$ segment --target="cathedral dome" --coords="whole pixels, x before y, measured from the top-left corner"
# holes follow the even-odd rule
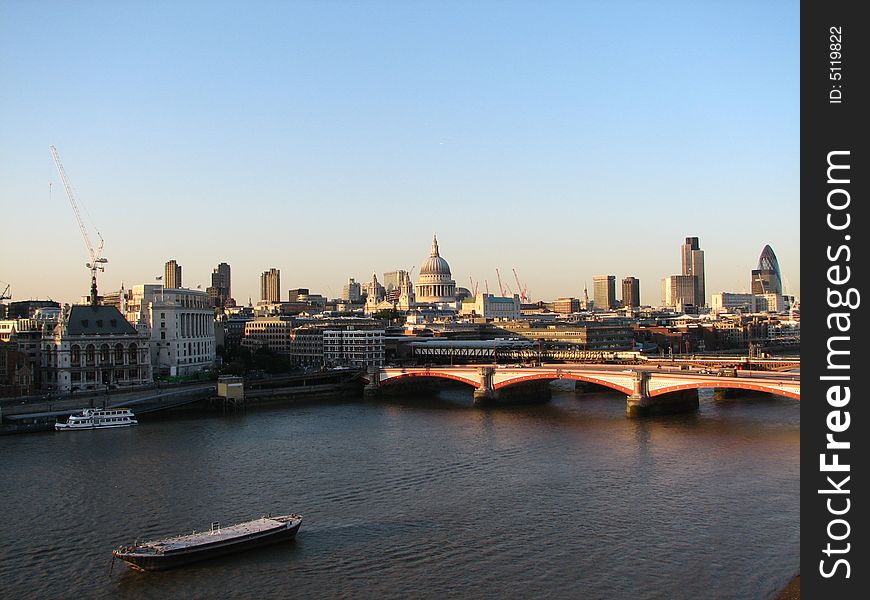
[[[433,236],[432,246],[430,255],[421,265],[419,276],[414,286],[416,301],[424,303],[450,303],[455,302],[456,286],[455,282],[451,277],[450,267],[446,260],[440,256],[437,238]]]
[[[445,275],[449,278],[451,274],[449,265],[445,259],[440,257],[437,238],[433,237],[432,249],[430,256],[423,262],[419,271],[420,275]]]

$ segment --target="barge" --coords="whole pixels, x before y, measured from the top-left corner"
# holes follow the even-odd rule
[[[113,551],[113,557],[123,560],[132,568],[144,571],[166,570],[197,561],[290,540],[294,538],[301,524],[302,516],[296,514],[274,517],[270,516],[222,528],[218,522],[213,522],[210,531],[199,532],[121,547]]]

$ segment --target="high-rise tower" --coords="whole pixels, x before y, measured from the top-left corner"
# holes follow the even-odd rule
[[[695,237],[687,237],[682,247],[682,275],[695,277],[695,302],[697,306],[706,306],[705,283],[704,256],[704,251],[699,248],[699,238]]]
[[[616,307],[615,275],[598,275],[593,277],[594,307],[608,310]]]
[[[780,269],[777,258],[771,247],[767,244],[763,249],[759,258],[757,269],[751,271],[751,290],[753,295],[772,294],[782,294],[782,282]]]
[[[280,302],[280,270],[272,267],[270,270],[262,273],[261,278],[261,300],[274,303],[276,302]]]
[[[640,306],[639,279],[632,277],[625,277],[622,281],[622,302],[624,307],[628,308],[632,308]]]
[[[230,289],[231,283],[231,271],[230,267],[227,263],[221,262],[213,271],[211,278],[211,285],[207,290],[212,306],[217,307],[223,307],[231,297],[231,293]]]
[[[181,265],[177,264],[176,260],[173,259],[165,263],[164,284],[164,288],[177,289],[182,287],[182,269]]]

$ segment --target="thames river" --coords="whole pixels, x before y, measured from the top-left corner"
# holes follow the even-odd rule
[[[451,389],[434,396],[407,395],[387,401],[326,403],[250,410],[241,416],[182,416],[142,421],[138,427],[112,430],[34,434],[0,437],[3,525],[0,529],[0,598],[398,598],[771,599],[799,569],[799,402],[785,398],[756,396],[718,402],[703,394],[698,413],[639,420],[626,419],[624,395],[555,392],[549,404],[473,409],[469,392]],[[296,541],[160,573],[136,573],[119,561],[111,565],[111,550],[119,545],[207,528],[212,520],[228,523],[292,511],[305,515]]]

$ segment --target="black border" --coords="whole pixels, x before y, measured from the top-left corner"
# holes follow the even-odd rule
[[[870,22],[859,19],[859,3],[828,1],[804,2],[801,7],[801,309],[802,346],[801,443],[801,590],[805,598],[846,599],[867,597],[870,592],[865,582],[870,566],[866,550],[870,537],[866,531],[867,495],[858,491],[867,486],[865,465],[867,449],[862,442],[866,436],[868,413],[861,374],[870,365],[863,360],[868,353],[864,348],[868,342],[864,302],[870,302],[864,278],[869,222],[862,208],[866,201],[867,153],[864,148],[870,129],[861,122],[870,120],[870,108],[866,88],[870,65],[866,59],[867,37],[870,33]],[[851,316],[849,371],[852,396],[847,408],[852,422],[848,430],[836,436],[851,443],[850,449],[841,453],[840,462],[849,463],[851,510],[843,517],[850,522],[850,536],[841,543],[851,543],[849,554],[838,555],[847,559],[852,569],[847,579],[842,565],[830,579],[822,576],[819,562],[825,558],[828,571],[836,557],[829,558],[822,552],[829,540],[826,530],[831,518],[825,503],[830,496],[818,493],[828,486],[826,476],[838,474],[820,472],[820,454],[825,452],[828,412],[835,409],[827,404],[826,393],[831,382],[819,380],[826,373],[828,336],[845,334],[827,330],[828,314],[847,310]],[[827,226],[827,193],[835,187],[827,183],[828,152],[850,150],[850,230],[836,232]],[[839,288],[856,287],[861,294],[861,305],[854,310],[829,307],[827,300],[829,258],[828,245],[835,249],[843,243],[851,245],[851,261],[838,264],[851,266],[851,281]],[[830,64],[830,27],[842,27],[842,65]],[[835,88],[843,91],[842,103],[830,103],[829,93]],[[830,78],[836,72],[842,73],[841,81]],[[841,65],[841,72],[831,69]]]

